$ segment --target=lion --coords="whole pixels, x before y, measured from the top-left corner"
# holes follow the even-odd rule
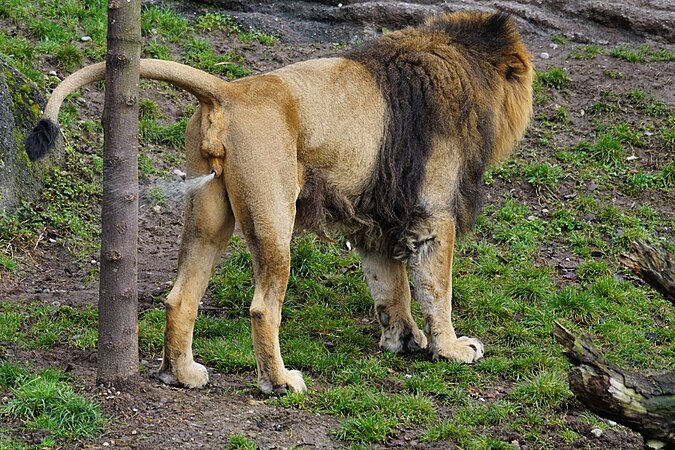
[[[158,375],[164,383],[194,388],[208,383],[208,370],[192,358],[192,334],[200,300],[237,223],[251,252],[255,285],[250,313],[258,386],[263,393],[307,390],[301,372],[285,368],[279,344],[282,304],[290,271],[290,246],[293,233],[308,228],[322,236],[337,231],[344,233],[358,250],[381,330],[380,347],[388,351],[406,353],[425,349],[434,357],[470,363],[482,358],[485,346],[476,338],[456,335],[451,318],[453,248],[457,237],[471,228],[481,209],[484,193],[483,173],[489,165],[506,157],[523,137],[532,115],[533,64],[511,18],[504,13],[460,12],[430,17],[421,25],[392,32],[340,56],[299,62],[267,73],[229,82],[188,66],[168,61],[141,59],[140,77],[168,82],[195,94],[200,104],[187,126],[185,137],[186,171],[191,178],[213,173],[213,179],[187,196],[176,281],[167,297],[163,360]],[[58,111],[66,96],[83,85],[105,78],[105,62],[85,67],[66,78],[53,92],[40,122],[25,143],[32,161],[47,153],[58,133]],[[411,316],[411,287],[424,315],[425,325],[422,332]]]

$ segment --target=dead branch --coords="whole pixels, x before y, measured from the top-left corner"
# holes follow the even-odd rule
[[[633,244],[633,254],[622,254],[620,258],[621,263],[631,269],[634,273],[648,284],[661,293],[671,302],[675,303],[675,257],[667,252],[663,249],[652,246],[643,241],[635,241]]]
[[[576,337],[557,322],[552,334],[563,347],[563,353],[570,362],[576,366],[570,370],[569,377],[570,387],[576,396],[584,405],[597,414],[625,425],[643,435],[647,448],[675,448],[675,372],[668,372],[660,375],[644,374],[637,372],[625,371],[607,359],[590,341],[587,337]]]

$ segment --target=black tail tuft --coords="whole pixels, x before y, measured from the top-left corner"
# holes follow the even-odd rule
[[[48,119],[41,119],[25,139],[25,146],[28,156],[31,161],[35,161],[41,158],[52,149],[60,132],[59,127],[57,124]]]

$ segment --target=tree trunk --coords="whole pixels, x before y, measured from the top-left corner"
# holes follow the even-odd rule
[[[108,24],[105,102],[103,118],[104,130],[104,151],[101,262],[97,384],[123,386],[137,381],[139,355],[138,350],[137,251],[138,229],[138,104],[140,49],[140,0],[108,0]]]
[[[599,415],[619,422],[642,434],[647,448],[675,448],[675,372],[668,372],[660,375],[644,374],[637,372],[625,371],[608,360],[585,338],[576,337],[557,323],[552,333],[562,346],[566,358],[574,365],[569,374],[570,388],[581,402],[592,411]]]

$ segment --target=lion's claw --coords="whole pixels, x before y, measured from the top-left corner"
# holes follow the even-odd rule
[[[482,358],[485,352],[484,345],[480,340],[464,336],[444,344],[446,345],[432,346],[432,355],[434,359],[445,359],[468,363],[472,363],[477,361]]]
[[[307,391],[306,385],[301,372],[297,370],[285,370],[285,380],[280,383],[274,383],[270,380],[259,380],[259,389],[265,394],[277,393],[278,394],[285,394],[289,391],[303,393]]]
[[[157,378],[164,383],[171,386],[175,386],[191,388],[200,388],[206,385],[209,379],[208,372],[205,366],[194,361],[190,363],[185,363],[185,367],[181,368],[176,367],[172,370],[163,365],[158,374],[157,373]]]

